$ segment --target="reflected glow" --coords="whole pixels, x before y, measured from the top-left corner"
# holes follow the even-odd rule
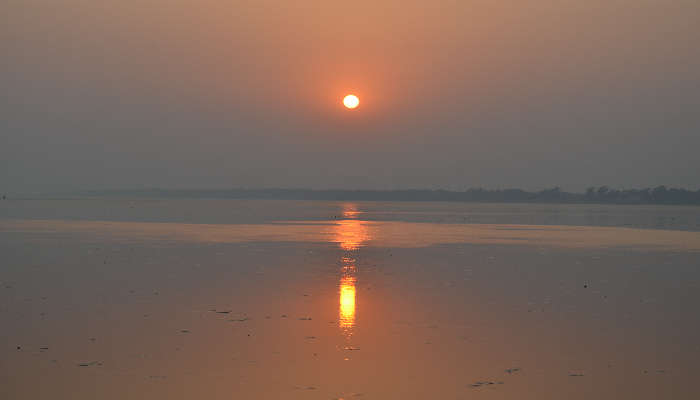
[[[357,207],[353,204],[344,204],[342,214],[345,219],[356,219],[360,214],[360,212],[355,208]]]
[[[354,220],[343,220],[338,222],[335,226],[334,232],[335,236],[334,241],[338,243],[343,250],[348,251],[353,251],[358,249],[370,238],[367,226],[364,221]]]
[[[344,219],[337,222],[334,228],[334,240],[345,253],[341,258],[341,276],[339,284],[339,326],[344,332],[348,340],[352,335],[352,329],[355,325],[356,321],[357,306],[356,297],[357,270],[356,263],[356,251],[368,241],[371,239],[367,224],[366,222],[357,219],[360,214],[355,205],[351,204],[344,204],[342,214]]]
[[[334,228],[334,241],[338,243],[343,250],[348,251],[352,251],[356,250],[371,238],[369,232],[368,227],[366,222],[357,219],[360,213],[353,204],[344,204],[342,214],[344,219],[337,222]]]
[[[354,276],[345,276],[341,278],[340,285],[339,316],[339,326],[344,329],[348,329],[353,327],[355,323],[356,301],[356,289],[355,285],[356,279]]]

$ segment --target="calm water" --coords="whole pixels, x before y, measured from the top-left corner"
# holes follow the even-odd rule
[[[700,300],[700,209],[691,207],[556,205],[498,205],[431,203],[367,203],[206,200],[15,200],[0,202],[0,328],[0,398],[15,399],[281,399],[514,399],[620,399],[698,399],[700,390],[694,381],[700,357],[700,322],[696,313]]]

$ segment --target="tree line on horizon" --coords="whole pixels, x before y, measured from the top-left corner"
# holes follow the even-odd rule
[[[694,191],[681,188],[670,188],[662,185],[653,188],[633,189],[614,189],[607,186],[589,187],[584,193],[567,192],[555,187],[538,191],[528,191],[520,189],[495,189],[473,188],[462,191],[419,189],[391,190],[356,190],[272,189],[176,189],[149,189],[106,191],[95,191],[84,193],[89,195],[165,197],[178,198],[219,198],[264,199],[314,200],[367,201],[442,201],[465,202],[498,202],[549,203],[592,203],[615,204],[677,204],[700,205],[700,190]]]

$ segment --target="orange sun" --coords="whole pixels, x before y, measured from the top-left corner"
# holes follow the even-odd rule
[[[354,109],[358,107],[359,103],[359,98],[356,96],[352,94],[347,94],[343,99],[343,103],[346,108],[350,109]]]

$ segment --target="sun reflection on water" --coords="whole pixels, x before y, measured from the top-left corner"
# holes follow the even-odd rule
[[[341,275],[339,285],[339,326],[349,339],[352,335],[352,330],[356,324],[357,303],[356,298],[357,268],[355,256],[364,243],[371,239],[366,222],[357,219],[360,213],[353,204],[347,204],[343,206],[343,220],[337,221],[334,230],[334,240],[344,252],[344,254],[341,259]]]
[[[340,289],[339,326],[344,329],[349,329],[353,327],[355,323],[356,301],[356,289],[355,285],[356,279],[354,276],[342,276],[340,283]]]
[[[346,251],[354,251],[359,249],[366,241],[370,239],[368,229],[366,222],[354,219],[339,220],[335,227],[335,236],[334,241],[338,243],[341,248]]]

